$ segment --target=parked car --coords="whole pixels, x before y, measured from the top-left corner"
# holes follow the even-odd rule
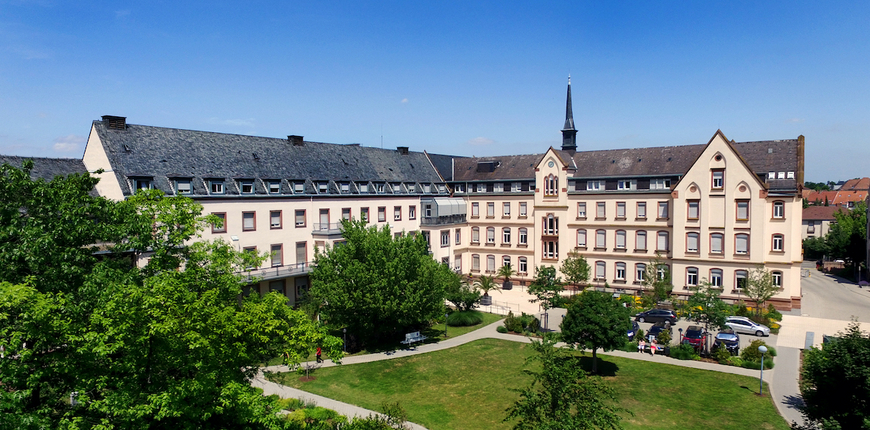
[[[733,356],[739,355],[739,335],[731,329],[726,329],[721,331],[716,335],[713,346],[713,350],[725,347],[731,354]]]
[[[635,320],[642,323],[645,322],[663,322],[667,321],[671,323],[671,325],[675,324],[678,318],[673,310],[655,309],[649,310],[636,314]]]
[[[706,338],[706,333],[702,327],[693,325],[687,328],[683,337],[682,343],[691,344],[695,349],[700,350],[704,346]]]
[[[672,334],[673,330],[671,324],[668,322],[657,322],[651,327],[647,333],[649,337],[657,338],[659,333],[663,331],[667,331]]]
[[[732,329],[736,333],[753,334],[757,336],[769,336],[771,330],[766,326],[755,322],[746,317],[736,316],[731,316],[726,318],[726,325]]]
[[[630,342],[634,340],[635,336],[640,328],[638,322],[634,321],[631,321],[631,326],[627,332],[628,340]]]

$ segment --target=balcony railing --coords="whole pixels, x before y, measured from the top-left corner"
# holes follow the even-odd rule
[[[421,225],[426,226],[448,225],[466,223],[466,215],[462,214],[463,215],[452,215],[437,217],[423,217],[421,220]]]
[[[342,235],[341,223],[314,223],[314,229],[312,234],[317,235]]]
[[[249,270],[246,270],[242,272],[248,282],[252,282],[254,278],[261,280],[269,280],[285,278],[293,276],[303,275],[309,273],[315,266],[314,262],[310,261],[288,265],[266,268],[261,268]]]

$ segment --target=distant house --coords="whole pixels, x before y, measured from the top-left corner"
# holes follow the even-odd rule
[[[844,211],[844,208],[837,206],[811,206],[803,209],[801,236],[802,234],[802,240],[811,237],[825,237],[829,231],[831,223],[835,221],[835,212]]]
[[[806,199],[810,205],[814,205],[821,206],[825,205],[830,206],[838,206],[852,208],[860,201],[865,201],[870,193],[870,177],[851,179],[844,182],[842,181],[834,186],[835,189],[831,191],[818,191],[806,189],[802,190],[802,197]]]

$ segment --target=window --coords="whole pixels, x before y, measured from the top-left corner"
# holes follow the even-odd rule
[[[495,231],[494,227],[488,227],[486,231],[487,231],[487,243],[490,244],[494,244],[495,242]]]
[[[306,212],[303,208],[303,210],[295,210],[295,226],[298,227],[305,227],[306,223]]]
[[[646,251],[647,249],[647,235],[646,231],[638,231],[636,235],[636,250],[641,251]]]
[[[617,202],[616,207],[616,218],[619,219],[625,219],[626,217],[626,203],[624,202]]]
[[[454,270],[459,273],[462,273],[462,260],[461,256],[455,256],[454,265]]]
[[[385,222],[386,220],[386,207],[378,207],[378,222]]]
[[[461,243],[461,229],[457,228],[455,231],[455,243],[456,245],[460,245]]]
[[[623,262],[617,262],[615,265],[615,280],[624,281],[625,281],[626,277],[626,264]]]
[[[596,230],[596,242],[595,247],[598,248],[602,249],[606,248],[606,231],[604,230]]]
[[[487,255],[487,273],[491,273],[495,272],[495,256],[493,255]]]
[[[358,185],[360,193],[367,193],[369,192],[369,188],[368,183],[360,183]]]
[[[307,263],[307,242],[296,242],[296,263],[298,264]]]
[[[319,230],[324,231],[329,230],[330,226],[330,209],[325,209],[321,208],[319,211]],[[318,224],[315,224],[315,229],[318,229]]]
[[[604,202],[597,202],[596,208],[596,218],[602,218],[600,219],[606,218],[606,203]]]
[[[658,207],[657,218],[660,219],[668,219],[669,217],[668,202],[664,201],[662,202],[658,202]]]
[[[270,211],[270,229],[282,229],[282,213],[281,209],[276,211]]]
[[[748,247],[749,245],[749,234],[740,234],[735,235],[735,253],[741,255],[748,255],[749,251]]]
[[[285,281],[283,280],[279,280],[275,281],[270,281],[269,286],[269,292],[276,292],[282,295],[285,295],[284,290]]]
[[[646,217],[646,203],[644,202],[638,202],[637,205],[637,218],[641,219],[645,219]]]
[[[586,218],[586,203],[584,202],[578,202],[578,213],[577,217],[580,218]]]
[[[177,180],[176,183],[176,193],[182,195],[191,194],[191,180]]]
[[[527,245],[528,241],[527,229],[525,228],[520,228],[519,231],[519,244],[522,245]]]
[[[710,282],[711,286],[720,288],[722,287],[723,273],[722,269],[711,269],[710,274]]]
[[[659,178],[657,179],[653,179],[650,181],[650,185],[649,189],[669,189],[671,185],[671,180],[669,179]]]
[[[346,193],[350,191],[350,184],[346,182],[342,182],[344,183],[340,183],[340,190],[342,193]]]
[[[432,204],[425,204],[424,207],[424,217],[427,218],[431,218],[432,216]]]
[[[471,212],[471,216],[474,217],[479,217],[479,203],[477,202],[472,202]]]
[[[283,248],[282,244],[272,244],[271,247],[271,267],[278,267],[283,265]]]
[[[542,219],[543,225],[542,234],[547,235],[558,235],[558,219],[551,214],[548,215],[548,216]]]
[[[471,239],[472,243],[479,243],[479,227],[472,227],[472,237]]]
[[[658,266],[657,270],[657,274],[658,280],[664,280],[668,277],[669,273],[669,266],[664,264]]]
[[[669,247],[668,240],[668,231],[659,231],[657,234],[657,251],[668,251]]]
[[[379,194],[381,194],[385,193],[386,185],[383,183],[378,183],[374,184],[376,192]]]
[[[441,231],[441,247],[445,247],[449,246],[449,238],[450,234],[449,230],[443,230],[445,231]]]
[[[626,232],[623,230],[617,230],[616,233],[615,249],[626,249]]]
[[[370,222],[369,209],[368,207],[364,207],[360,209],[360,218],[366,222]]]
[[[256,245],[251,247],[246,247],[242,248],[242,251],[247,254],[249,253],[254,256],[256,256],[257,249]],[[256,268],[253,266],[249,266],[245,268],[248,270],[252,270]]]
[[[695,232],[687,233],[686,250],[687,253],[699,253],[699,233]]]
[[[720,190],[724,188],[724,170],[712,170],[712,178],[711,187],[716,190]]]
[[[503,256],[502,265],[503,266],[511,267],[511,257],[509,256]]]
[[[464,193],[465,188],[464,184],[454,184],[454,191],[457,193]]]
[[[212,224],[212,233],[225,233],[227,230],[226,213],[211,213],[220,219],[219,223]]]
[[[735,273],[735,285],[737,289],[742,289],[746,287],[748,275],[748,272],[744,270],[736,270]]]
[[[552,174],[551,174],[544,178],[545,190],[545,196],[556,196],[558,193],[558,178]]]
[[[510,244],[511,240],[511,229],[506,227],[507,228],[503,228],[503,244]]]
[[[415,205],[411,205],[410,207],[409,205],[409,214],[408,218],[411,220],[415,220],[416,218],[416,207]]]
[[[138,190],[143,189],[147,190],[152,188],[152,181],[149,179],[136,179],[132,182],[134,182],[134,191]]]
[[[268,181],[267,184],[269,194],[279,194],[280,192],[280,181]]]
[[[636,182],[633,180],[618,180],[617,183],[617,189],[620,190],[632,190],[636,189]]]
[[[328,191],[328,182],[320,182],[316,185],[318,185],[318,192],[321,193],[327,193]]]
[[[224,192],[224,182],[221,180],[211,180],[210,183],[210,188],[211,194],[223,194]]]
[[[519,216],[522,217],[526,217],[527,215],[527,203],[525,202],[520,202],[519,205]]]
[[[472,254],[472,271],[479,271],[480,269],[480,259],[479,255],[474,254],[473,256]]]
[[[591,180],[587,182],[587,190],[590,191],[598,191],[603,189],[604,188],[603,183],[603,181]]]
[[[489,218],[493,218],[494,216],[494,202],[488,202],[487,205],[487,217]]]
[[[558,241],[543,241],[543,254],[542,259],[558,259]]]
[[[510,203],[508,202],[504,202],[503,205],[503,217],[510,217]]]
[[[699,220],[699,208],[700,202],[697,200],[690,200],[686,203],[688,203],[688,220]]]
[[[297,193],[303,193],[304,191],[304,182],[295,182],[294,185],[294,192]]]
[[[694,267],[688,267],[687,270],[686,285],[689,286],[697,286],[698,284],[698,269]]]
[[[477,186],[477,191],[478,193],[482,193],[486,192],[486,184],[478,183]]]
[[[585,248],[586,246],[587,241],[586,230],[584,229],[578,229],[577,232],[577,246],[580,247]]]
[[[749,201],[745,200],[738,200],[736,203],[737,208],[736,215],[736,219],[739,221],[747,221],[749,218]]]
[[[813,221],[809,221],[808,224],[807,228],[807,232],[809,235],[813,235],[815,232],[815,222]]]
[[[722,254],[723,252],[724,235],[720,233],[714,233],[710,235],[710,253],[717,254]]]
[[[511,192],[521,192],[521,183],[519,182],[512,182],[511,185]]]
[[[254,184],[252,180],[244,180],[246,181],[241,181],[240,187],[242,195],[243,194],[253,194],[254,192]]]
[[[646,265],[643,263],[637,263],[636,266],[635,283],[642,283],[644,279],[646,270]]]
[[[780,219],[784,218],[784,202],[782,201],[775,201],[773,204],[773,218],[778,219]]]
[[[598,280],[604,280],[606,275],[606,265],[604,261],[598,261],[596,262],[595,271],[595,279]]]
[[[778,271],[773,271],[772,273],[773,285],[779,288],[782,288],[782,279],[783,275],[782,272]]]
[[[395,221],[399,221],[402,219],[401,212],[401,206],[394,206],[394,219]]]
[[[393,193],[398,193],[402,192],[402,187],[401,183],[396,183],[392,184],[392,189]]]
[[[527,258],[525,257],[519,257],[518,272],[523,274],[528,272],[528,267]]]
[[[784,250],[784,236],[781,234],[774,234],[772,238],[772,250],[775,252],[783,252]]]

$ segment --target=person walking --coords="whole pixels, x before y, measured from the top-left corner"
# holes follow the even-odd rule
[[[317,364],[322,363],[321,349],[322,348],[318,346],[316,350],[316,362],[319,363]]]
[[[657,345],[656,340],[652,340],[650,346],[651,355],[654,356],[657,349]]]

